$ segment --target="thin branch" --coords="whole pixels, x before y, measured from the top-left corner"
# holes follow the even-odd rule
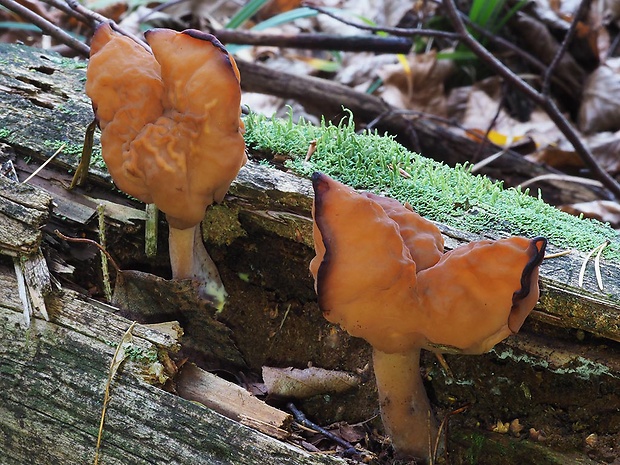
[[[610,58],[614,57],[618,48],[620,44],[620,34],[617,34],[613,40],[606,53],[603,61],[605,61]]]
[[[471,139],[485,141],[488,146],[494,150],[512,154],[520,157],[521,155],[509,148],[504,148],[492,142],[489,138],[483,139],[479,132],[474,129],[468,128],[462,125],[453,118],[447,118],[429,113],[416,110],[389,108],[381,113],[366,125],[366,129],[373,129],[383,120],[395,115],[406,117],[407,122],[411,119],[420,119],[434,121],[443,125],[461,130],[470,136]]]
[[[605,187],[611,191],[616,198],[620,198],[620,186],[615,179],[611,176],[597,163],[592,154],[582,141],[573,127],[560,111],[552,99],[540,93],[520,78],[484,47],[469,33],[460,17],[453,0],[443,0],[443,5],[447,15],[456,31],[461,37],[462,42],[480,59],[515,88],[520,91],[543,109],[571,144],[587,166],[591,169],[595,177],[601,181]]]
[[[68,242],[78,243],[82,243],[95,246],[103,253],[104,253],[117,272],[122,272],[121,268],[120,268],[116,262],[106,249],[97,242],[93,240],[86,238],[82,238],[70,237],[63,234],[58,230],[54,230],[55,234],[60,238]]]
[[[61,11],[70,16],[83,23],[89,24],[90,28],[94,27],[95,23],[89,18],[72,9],[65,1],[61,0],[41,0],[46,4],[51,6]]]
[[[76,39],[67,33],[61,28],[55,25],[35,12],[21,5],[14,0],[0,0],[0,6],[3,6],[33,24],[37,26],[45,33],[53,37],[57,40],[73,49],[83,56],[88,57],[90,53],[90,47]],[[104,22],[109,23],[113,30],[130,38],[150,52],[151,50],[147,43],[138,37],[129,33],[121,28],[113,21],[104,16],[85,7],[75,0],[66,0],[66,6],[59,0],[46,0],[47,3],[55,7],[72,16],[92,28],[97,26]]]
[[[550,80],[557,67],[565,53],[576,32],[577,25],[580,19],[586,14],[590,7],[591,0],[582,0],[576,12],[575,12],[574,17],[561,45],[547,69],[545,73],[544,72],[542,87],[541,91],[543,95],[549,95]]]
[[[341,446],[344,450],[342,455],[351,457],[354,456],[359,455],[359,453],[354,446],[340,437],[335,435],[324,428],[312,422],[291,402],[288,402],[287,407],[292,413],[296,421],[303,426],[319,433]]]
[[[459,39],[459,35],[451,32],[430,29],[408,28],[404,28],[381,26],[376,27],[347,20],[337,15],[326,9],[308,2],[303,2],[302,6],[309,8],[333,18],[344,24],[355,27],[361,30],[365,30],[373,32],[385,32],[395,36],[404,37],[422,36],[440,38],[455,40]]]
[[[488,125],[483,138],[476,152],[472,158],[472,163],[476,164],[479,160],[486,144],[490,141],[489,136],[499,117],[502,109],[504,105],[505,98],[504,89],[501,90],[502,95],[497,106],[496,112],[491,120]],[[510,145],[509,143],[505,145]]]
[[[472,29],[481,34],[492,43],[506,50],[508,50],[514,53],[520,57],[530,65],[542,71],[546,70],[546,65],[536,57],[525,51],[506,39],[496,35],[472,21],[469,17],[462,12],[458,12],[464,22]]]
[[[546,65],[536,57],[509,41],[502,37],[498,36],[478,25],[469,19],[467,15],[459,11],[460,16],[467,26],[483,36],[493,45],[503,50],[511,52],[531,66],[544,73],[547,69],[547,65]],[[562,76],[552,75],[551,78],[557,86],[563,89],[569,95],[573,93],[570,86]]]
[[[0,0],[0,5],[15,13],[24,19],[37,26],[46,34],[51,36],[60,42],[65,44],[84,56],[88,56],[89,52],[89,47],[83,43],[68,34],[60,28],[33,11],[25,7],[13,0]]]
[[[115,22],[104,16],[83,6],[76,0],[65,0],[69,7],[78,13],[92,21],[97,26],[102,23],[109,23],[112,29],[117,32],[130,38],[150,52],[151,50],[149,45],[143,40],[119,27]],[[0,0],[1,2],[6,0]]]
[[[95,25],[105,22],[112,22],[110,19],[94,11],[87,8],[82,5],[76,0],[65,0],[68,6],[73,10],[79,14],[87,18]]]

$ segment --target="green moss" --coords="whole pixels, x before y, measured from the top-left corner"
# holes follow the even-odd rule
[[[586,253],[607,240],[611,242],[603,254],[610,259],[620,259],[620,240],[617,233],[608,225],[594,220],[579,218],[560,211],[519,188],[503,188],[502,183],[492,181],[483,176],[471,174],[469,166],[458,165],[453,168],[409,151],[390,137],[368,132],[356,133],[352,118],[344,119],[337,125],[323,122],[319,127],[302,120],[295,125],[291,116],[284,120],[266,117],[253,113],[245,118],[247,145],[253,149],[289,156],[288,166],[301,175],[309,176],[315,171],[321,171],[340,181],[357,189],[369,190],[407,202],[423,216],[459,229],[479,234],[493,230],[512,235],[543,236],[559,248],[574,248]],[[316,150],[309,161],[303,161],[311,141],[316,141]]]
[[[131,345],[131,344],[124,348],[128,358],[133,361],[139,363],[151,364],[158,361],[158,355],[156,349],[153,347],[147,350],[135,345]]]
[[[469,464],[474,465],[479,463],[479,458],[484,448],[486,440],[485,436],[474,432],[470,434],[468,438],[469,446],[464,452],[464,461]]]
[[[88,62],[84,60],[78,60],[67,58],[62,58],[60,62],[63,68],[68,69],[86,69],[87,67]]]
[[[220,246],[224,245],[228,246],[233,243],[236,239],[247,235],[247,233],[243,228],[239,222],[237,209],[232,210],[226,206],[214,204],[210,206],[207,211],[202,226],[203,237],[210,243]]]
[[[62,147],[62,152],[69,155],[73,155],[77,157],[77,161],[81,157],[84,145],[76,143],[70,143],[58,140],[52,141],[44,141],[44,145],[54,152]],[[97,144],[92,147],[91,165],[95,166],[102,171],[107,172],[107,168],[103,159],[101,152],[101,146]]]

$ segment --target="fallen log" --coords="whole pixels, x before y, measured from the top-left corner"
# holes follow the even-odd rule
[[[117,344],[121,341],[131,322],[66,290],[47,299],[52,321],[35,318],[29,330],[24,329],[19,300],[14,299],[17,281],[10,267],[0,266],[0,283],[6,296],[0,305],[0,332],[2,338],[0,390],[4,393],[0,407],[0,447],[3,464],[46,463],[78,464],[91,463],[94,457],[108,370]],[[170,393],[151,384],[160,384],[166,376],[158,360],[164,353],[178,351],[178,339],[149,326],[135,325],[131,342],[124,350],[129,354],[118,376],[110,383],[110,399],[103,431],[100,464],[232,463],[247,464],[280,461],[293,464],[336,464],[345,462],[328,456],[312,455],[296,447],[274,439],[199,404]],[[264,404],[259,410],[238,404],[226,407],[228,415],[247,415],[246,421],[255,427],[262,421],[276,431],[288,415]],[[211,408],[222,409],[222,403],[211,403]],[[219,390],[229,391],[231,387],[221,386]]]
[[[55,203],[41,230],[42,247],[52,273],[64,283],[59,295],[50,292],[45,298],[51,322],[35,317],[31,330],[25,331],[11,256],[0,257],[3,295],[0,352],[2,392],[8,393],[0,402],[1,452],[34,463],[84,463],[93,453],[108,367],[115,346],[131,321],[122,317],[129,309],[103,309],[91,302],[88,292],[100,299],[97,250],[59,241],[52,232],[57,228],[70,235],[97,238],[96,206],[102,199],[116,207],[106,209],[107,246],[122,268],[139,268],[168,277],[164,221],[158,256],[148,260],[144,253],[143,206],[115,191],[105,171],[93,165],[87,186],[66,192],[71,176],[66,170],[77,165],[84,130],[92,115],[83,92],[84,70],[80,64],[25,47],[9,47],[17,54],[0,73],[5,81],[0,90],[0,139],[14,150],[11,157],[22,181],[63,143],[70,148],[30,181]],[[620,308],[620,269],[614,261],[601,261],[606,291],[599,292],[593,270],[589,266],[582,289],[577,283],[585,253],[578,253],[545,262],[541,268],[543,292],[539,306],[519,335],[497,346],[492,353],[479,357],[447,356],[454,377],[449,377],[433,359],[425,357],[426,382],[434,393],[433,402],[442,415],[468,403],[469,412],[452,418],[449,449],[464,454],[480,436],[485,444],[477,450],[479,463],[498,463],[484,453],[508,439],[487,432],[499,421],[503,423],[519,419],[528,429],[518,434],[520,444],[542,463],[563,463],[554,448],[572,451],[568,456],[587,462],[586,453],[602,461],[618,451],[620,370],[618,355]],[[230,359],[204,349],[210,342],[174,307],[158,315],[166,320],[178,319],[186,333],[180,341],[181,348],[192,342],[192,360],[202,367],[259,374],[262,365],[304,368],[309,363],[323,368],[368,373],[369,347],[325,322],[318,309],[307,265],[313,255],[310,211],[312,199],[308,180],[257,162],[248,162],[223,203],[208,210],[202,232],[232,298],[223,313],[206,318],[225,326]],[[148,383],[131,369],[131,363],[144,370],[149,364],[131,361],[111,385],[112,396],[101,451],[110,463],[196,463],[190,458],[202,446],[201,459],[218,463],[254,463],[281,458],[288,463],[337,463],[333,457],[313,456],[254,431]],[[314,397],[299,404],[308,415],[321,423],[366,421],[377,413],[376,390],[369,375],[353,393]],[[478,236],[441,224],[449,249]],[[147,349],[173,343],[135,337]],[[32,443],[41,443],[41,450],[32,453]],[[223,445],[231,439],[234,451]],[[547,441],[539,442],[542,430]],[[594,434],[599,445],[592,447]]]

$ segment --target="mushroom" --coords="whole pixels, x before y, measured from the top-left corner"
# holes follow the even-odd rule
[[[145,203],[155,203],[166,215],[169,226],[169,250],[173,279],[196,279],[201,282],[200,293],[219,309],[224,305],[226,293],[217,269],[204,247],[199,226],[209,205],[222,201],[231,183],[247,160],[243,136],[244,126],[240,118],[240,75],[234,60],[214,36],[194,30],[179,32],[167,29],[151,29],[144,34],[152,52],[114,30],[104,22],[94,33],[87,73],[86,92],[91,99],[101,131],[102,154],[111,175],[118,188]]]
[[[327,320],[339,325],[353,336],[365,338],[373,347],[373,362],[383,423],[398,456],[430,460],[432,446],[437,438],[437,427],[420,374],[420,349],[426,349],[438,353],[480,354],[489,351],[494,345],[518,331],[539,298],[538,269],[543,258],[546,242],[544,238],[528,239],[521,237],[473,242],[444,254],[441,233],[435,225],[396,201],[368,193],[359,193],[321,173],[315,173],[312,178],[315,196],[313,208],[315,255],[309,267],[314,277],[319,306]]]

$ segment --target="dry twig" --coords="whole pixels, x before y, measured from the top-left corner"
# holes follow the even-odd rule
[[[55,25],[38,14],[22,5],[16,1],[12,0],[0,0],[0,5],[6,8],[40,28],[43,32],[51,36],[62,43],[64,43],[84,56],[88,56],[89,51],[89,47],[83,43],[68,34],[61,28]]]
[[[347,20],[335,14],[327,9],[305,1],[302,5],[333,18],[344,24],[355,27],[361,30],[365,30],[373,32],[386,32],[395,36],[404,37],[424,36],[429,37],[449,39],[452,40],[459,39],[459,35],[451,32],[430,29],[412,28],[404,28],[381,26],[376,27]]]
[[[110,364],[107,381],[105,386],[104,397],[96,445],[93,465],[98,465],[99,461],[101,444],[107,409],[111,396],[110,394],[112,382],[121,365],[127,356],[125,349],[125,347],[131,343],[133,339],[132,332],[136,322],[132,322],[120,341],[117,346],[113,357]]]

